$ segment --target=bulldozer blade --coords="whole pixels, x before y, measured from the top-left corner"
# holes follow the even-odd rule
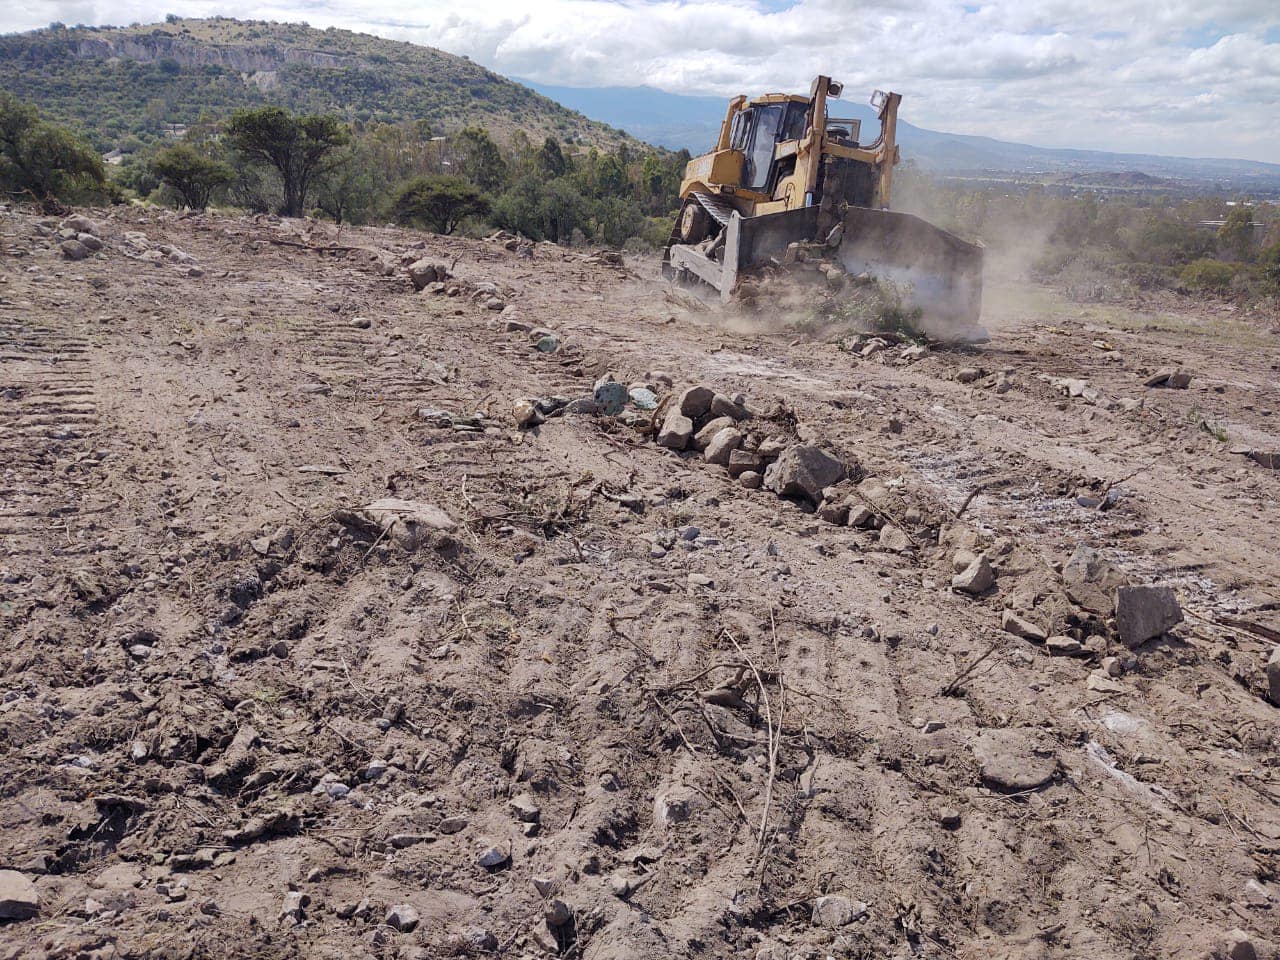
[[[842,222],[843,231],[837,257],[849,274],[869,274],[896,287],[906,308],[919,308],[921,331],[937,339],[975,342],[990,339],[980,324],[982,285],[983,247],[967,242],[911,214],[851,206]]]

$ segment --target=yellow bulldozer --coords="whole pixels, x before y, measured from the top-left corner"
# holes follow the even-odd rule
[[[870,100],[881,122],[879,134],[871,143],[860,143],[861,121],[831,116],[829,107],[843,92],[841,83],[819,75],[807,95],[770,94],[752,99],[739,96],[730,101],[714,150],[688,162],[680,190],[682,204],[663,256],[663,274],[680,284],[733,300],[744,278],[767,265],[785,266],[799,245],[821,244],[851,275],[865,275],[893,283],[907,307],[919,310],[925,331],[946,338],[981,339],[982,247],[965,241],[915,216],[889,210],[895,164],[900,160],[896,141],[899,94],[876,91]]]

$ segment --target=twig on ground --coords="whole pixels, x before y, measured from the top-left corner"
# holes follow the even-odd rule
[[[987,659],[998,647],[1000,643],[999,637],[980,655],[967,666],[948,684],[941,691],[941,695],[949,696],[955,693],[960,683],[970,675],[974,669]]]

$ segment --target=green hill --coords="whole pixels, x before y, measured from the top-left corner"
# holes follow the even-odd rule
[[[334,112],[348,120],[392,122],[426,121],[435,132],[448,133],[470,124],[486,126],[499,137],[519,127],[538,139],[550,134],[560,140],[609,148],[638,143],[622,132],[589,119],[468,60],[436,49],[335,29],[319,30],[303,25],[225,19],[170,19],[165,23],[117,28],[53,27],[28,33],[0,36],[0,87],[38,106],[45,117],[79,128],[103,151],[135,139],[151,142],[207,113],[220,116],[236,108],[271,103],[306,112]]]

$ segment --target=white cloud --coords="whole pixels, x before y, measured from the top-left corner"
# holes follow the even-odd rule
[[[320,27],[333,25],[431,45],[475,59],[498,72],[556,84],[587,86],[650,85],[674,92],[713,94],[805,89],[819,71],[840,77],[852,96],[875,87],[890,87],[904,93],[903,117],[923,127],[1052,145],[1190,155],[1237,155],[1280,163],[1280,4],[1273,0],[974,0],[799,0],[786,9],[756,0],[493,0],[468,5],[446,0],[135,0],[18,0],[0,12],[0,30],[28,29],[54,21],[112,24],[159,21],[167,13],[304,21]]]

